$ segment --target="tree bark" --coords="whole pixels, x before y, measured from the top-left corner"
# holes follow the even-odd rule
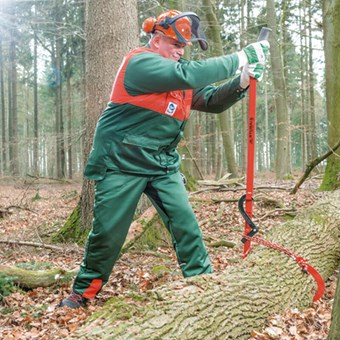
[[[238,266],[229,267],[220,274],[204,275],[178,281],[170,285],[153,290],[146,294],[131,294],[123,299],[119,298],[112,299],[74,335],[78,337],[109,339],[115,338],[137,339],[248,339],[252,330],[263,326],[266,318],[270,313],[279,313],[288,308],[306,308],[311,302],[317,285],[311,276],[302,272],[296,262],[284,254],[262,246],[256,246],[246,259]],[[281,245],[308,260],[309,264],[319,271],[324,279],[328,278],[339,264],[340,256],[340,216],[338,212],[340,201],[340,190],[328,196],[299,215],[296,219],[271,230],[266,235],[266,239]]]
[[[138,45],[137,9],[137,5],[136,1],[123,2],[106,0],[99,2],[91,0],[86,3],[86,110],[86,125],[84,149],[84,156],[85,164],[92,146],[92,139],[97,121],[100,114],[107,104],[112,85],[114,80],[114,76],[120,65],[124,55],[130,50]],[[81,227],[85,231],[91,228],[93,203],[94,195],[94,186],[92,181],[84,179],[81,197]],[[98,46],[100,46],[100,50],[98,53]]]
[[[337,283],[337,287],[336,289],[334,301],[332,309],[332,314],[331,325],[329,333],[327,340],[335,340],[340,339],[340,271],[339,273]]]
[[[10,11],[9,13],[12,18],[10,33],[9,51],[9,63],[8,88],[8,114],[9,112],[8,122],[9,130],[8,128],[9,138],[9,159],[10,171],[13,176],[18,176],[19,174],[18,140],[18,114],[17,77],[17,53],[16,46],[18,39],[16,28],[15,6],[10,6]]]
[[[1,36],[0,39],[0,99],[1,121],[1,143],[2,141],[1,150],[1,157],[2,163],[0,169],[0,171],[1,175],[5,174],[7,170],[7,156],[6,147],[7,143],[6,128],[6,113],[5,108],[6,110],[5,101],[5,90],[4,77],[4,73],[3,52],[2,54],[3,46],[3,42]]]
[[[284,68],[282,57],[282,53],[278,44],[278,39],[276,31],[277,29],[274,0],[267,0],[267,13],[269,28],[270,26],[273,30],[270,37],[271,45],[270,49],[271,53],[270,57],[271,61],[273,78],[275,92],[274,99],[275,97],[275,102],[277,122],[276,126],[277,134],[276,161],[275,168],[276,166],[276,179],[283,179],[289,175],[290,175],[290,168],[289,166],[290,162],[288,149],[289,147],[289,125],[288,116],[287,95],[286,84],[283,70]]]
[[[228,172],[231,173],[231,177],[237,177],[238,173],[234,149],[234,142],[232,138],[233,135],[232,130],[228,122],[229,111],[224,111],[218,115],[219,125],[221,130],[222,138],[224,149],[224,153],[227,163]],[[224,54],[223,49],[222,43],[220,35],[220,26],[215,14],[213,2],[210,0],[203,0],[203,5],[206,9],[205,10],[205,14],[207,19],[210,32],[212,38],[213,54],[219,56]],[[208,118],[211,120],[211,117]]]
[[[92,146],[92,141],[96,123],[100,114],[107,103],[114,78],[115,73],[118,69],[124,55],[130,50],[138,45],[137,8],[137,1],[122,2],[112,1],[107,0],[99,2],[92,0],[86,2],[86,106],[84,148],[84,163],[85,165]],[[94,182],[84,178],[81,195],[81,197],[78,204],[61,230],[62,235],[56,235],[57,238],[67,236],[64,240],[72,239],[73,241],[82,242],[91,228],[93,216],[92,212],[94,197]]]
[[[339,94],[340,90],[340,83],[338,77],[340,70],[340,51],[339,47],[340,43],[340,37],[339,32],[340,26],[340,22],[339,18],[340,14],[340,0],[332,0],[328,1],[323,1],[323,24],[325,52],[326,98],[328,125],[328,145],[334,145],[340,138],[340,113],[339,109],[340,103],[340,98]],[[340,159],[339,154],[333,154],[327,160],[327,164],[322,184],[320,189],[332,191],[340,187],[340,179],[338,174],[340,173]]]

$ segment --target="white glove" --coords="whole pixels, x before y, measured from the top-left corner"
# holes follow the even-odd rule
[[[269,50],[269,42],[266,40],[264,40],[259,42],[253,43],[247,46],[237,53],[237,54],[239,58],[239,68],[244,66],[248,63],[249,64],[259,63],[257,62],[263,63],[266,61]]]
[[[248,87],[250,82],[250,77],[255,78],[257,81],[261,81],[263,77],[264,71],[264,63],[258,63],[254,64],[246,64],[243,68],[241,73],[240,82],[240,87],[244,89]]]

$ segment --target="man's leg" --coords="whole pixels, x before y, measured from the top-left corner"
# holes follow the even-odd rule
[[[139,177],[112,171],[108,171],[104,179],[96,183],[95,194],[93,226],[87,240],[83,262],[73,285],[73,291],[88,299],[93,298],[107,281],[111,273],[113,267],[118,257],[125,240],[137,206],[140,197],[144,190],[147,180],[145,177]]]
[[[184,277],[188,277],[205,273],[209,273],[213,272],[206,248],[203,242],[200,228],[188,199],[188,196],[181,177],[179,173],[165,176],[154,176],[148,183],[145,192],[156,207],[171,234],[178,261]]]

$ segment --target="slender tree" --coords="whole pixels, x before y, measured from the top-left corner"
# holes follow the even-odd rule
[[[340,43],[340,34],[339,36],[340,23],[339,19],[340,13],[340,0],[325,0],[323,3],[324,40],[325,49],[326,77],[326,99],[328,123],[328,143],[329,147],[333,146],[340,140],[340,113],[339,109],[340,105],[340,84],[339,80],[340,64],[340,51],[339,47]],[[340,157],[339,153],[335,153],[327,159],[327,164],[325,173],[321,187],[322,190],[333,190],[340,187]]]
[[[308,118],[309,124],[309,139],[308,143],[309,147],[309,159],[314,159],[317,155],[317,144],[316,123],[315,100],[315,79],[314,72],[313,51],[313,47],[312,43],[313,37],[312,24],[313,20],[312,5],[311,0],[307,0],[308,22],[308,85],[309,99],[308,108],[309,106],[308,114],[309,120]]]
[[[33,38],[34,44],[34,49],[33,54],[34,58],[33,65],[33,73],[34,77],[33,82],[33,102],[34,100],[33,107],[34,105],[33,114],[33,174],[38,177],[39,171],[39,156],[38,152],[39,148],[39,133],[38,124],[39,120],[38,99],[38,69],[37,65],[38,55],[37,48],[38,50],[38,43],[36,34],[35,33]]]
[[[224,148],[224,154],[227,161],[227,165],[228,171],[233,177],[237,177],[238,174],[233,141],[231,127],[228,123],[230,112],[226,111],[218,115],[219,123],[219,127],[221,130],[222,137]],[[205,11],[210,31],[211,31],[212,43],[214,47],[214,55],[224,55],[223,48],[220,33],[221,29],[215,13],[213,4],[211,0],[203,0],[203,4],[206,10]]]
[[[9,119],[8,123],[9,127],[9,151],[10,171],[12,175],[17,176],[19,175],[19,168],[18,145],[18,113],[17,90],[17,53],[16,49],[17,41],[17,32],[15,24],[15,4],[10,5],[10,13],[12,24],[10,31],[9,52],[9,65],[8,83],[9,87],[8,96],[10,104],[8,112],[9,112]]]
[[[277,134],[276,159],[276,175],[277,179],[282,179],[289,175],[289,158],[288,160],[289,152],[289,130],[288,113],[287,98],[285,80],[283,69],[282,53],[279,44],[278,46],[277,28],[275,7],[274,0],[267,0],[267,7],[268,25],[272,28],[271,41],[271,61],[273,78],[275,93],[275,101],[277,122],[276,126]]]
[[[7,167],[7,158],[6,147],[7,143],[6,136],[6,117],[5,96],[4,71],[3,55],[2,50],[2,45],[3,45],[1,37],[0,38],[0,84],[1,114],[1,130],[2,138],[1,151],[2,149],[1,156],[2,164],[0,170],[2,174],[6,173]]]

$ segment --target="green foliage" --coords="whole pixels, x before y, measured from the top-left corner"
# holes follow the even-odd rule
[[[40,270],[44,270],[53,268],[53,263],[47,262],[37,262],[34,260],[30,260],[29,262],[19,263],[16,264],[16,267],[21,268],[27,270],[35,270],[33,271]]]
[[[14,312],[15,310],[15,308],[11,307],[6,307],[1,309],[0,308],[0,313],[3,315],[10,314]],[[0,302],[1,300],[1,295],[0,297]]]
[[[7,296],[16,291],[16,287],[14,283],[14,279],[2,273],[0,273],[0,301],[2,301],[3,297]]]
[[[35,195],[32,199],[32,201],[37,201],[43,198],[41,197],[39,191],[37,191]]]

